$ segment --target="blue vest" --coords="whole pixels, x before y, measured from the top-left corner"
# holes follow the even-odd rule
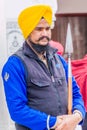
[[[28,105],[32,108],[38,110],[39,110],[42,112],[44,112],[53,116],[61,115],[62,114],[66,114],[67,112],[67,83],[65,73],[65,71],[59,57],[56,53],[56,50],[52,48],[49,45],[47,56],[48,67],[41,61],[28,45],[26,42],[25,42],[23,47],[16,52],[15,55],[19,57],[23,62],[25,69],[26,76],[25,78],[27,85],[27,89]]]

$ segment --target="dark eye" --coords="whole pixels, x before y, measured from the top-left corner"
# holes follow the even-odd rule
[[[50,29],[50,27],[47,27],[46,30],[49,31]]]
[[[38,28],[38,31],[42,31],[42,28]]]
[[[42,31],[42,28],[40,27],[38,27],[34,30],[38,31]]]

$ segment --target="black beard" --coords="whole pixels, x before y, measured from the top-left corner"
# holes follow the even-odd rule
[[[46,51],[47,52],[49,44],[48,42],[46,45],[42,45],[36,44],[29,40],[32,47],[37,53],[42,53]]]

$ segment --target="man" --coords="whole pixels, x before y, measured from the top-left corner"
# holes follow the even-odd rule
[[[21,29],[22,30],[25,41],[22,48],[17,51],[14,55],[10,56],[7,62],[4,66],[2,71],[2,75],[4,84],[6,99],[8,107],[9,112],[11,117],[15,122],[16,128],[16,130],[47,130],[51,129],[60,130],[73,130],[79,122],[81,125],[85,116],[85,111],[82,98],[78,87],[74,79],[75,78],[72,78],[73,90],[73,98],[72,115],[68,115],[67,112],[67,82],[68,74],[67,72],[68,68],[67,64],[63,58],[57,54],[57,50],[49,46],[49,42],[51,38],[51,32],[52,14],[52,10],[49,6],[45,5],[37,5],[25,9],[21,12],[18,18],[18,22]]]

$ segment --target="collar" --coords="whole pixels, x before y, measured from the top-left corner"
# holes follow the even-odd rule
[[[24,55],[25,55],[32,58],[37,59],[38,59],[38,56],[37,55],[31,48],[27,43],[26,40],[23,44]],[[53,57],[55,53],[57,53],[58,50],[54,48],[49,45],[48,48],[47,53],[46,51],[46,56],[50,57],[51,59]]]

